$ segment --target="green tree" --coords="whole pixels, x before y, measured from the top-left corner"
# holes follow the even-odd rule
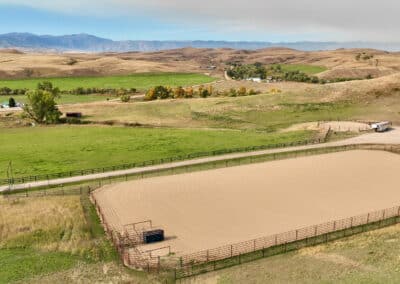
[[[199,89],[199,96],[202,98],[206,98],[210,96],[211,95],[209,91],[209,89],[201,89],[201,92]]]
[[[39,82],[37,86],[37,90],[46,91],[51,93],[55,95],[57,95],[61,92],[60,91],[58,88],[54,88],[52,83],[48,81],[42,81],[44,82]]]
[[[12,96],[9,100],[9,107],[12,108],[16,107],[16,103],[14,98]]]
[[[59,92],[58,87],[54,89],[52,85],[47,82],[37,84],[39,89],[32,91],[28,92],[27,96],[28,100],[27,104],[25,105],[24,110],[28,117],[40,124],[53,124],[59,122],[60,117],[62,113],[58,110],[55,99],[59,97]]]
[[[129,94],[124,95],[120,96],[120,98],[121,102],[122,102],[126,103],[130,101],[131,98]]]
[[[166,99],[170,97],[171,91],[169,88],[162,86],[158,86],[154,88],[154,92],[155,92],[157,98],[162,99]]]

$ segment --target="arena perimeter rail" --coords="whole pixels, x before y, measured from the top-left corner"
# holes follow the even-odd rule
[[[163,271],[173,271],[175,279],[179,279],[229,267],[235,265],[262,258],[330,241],[366,231],[392,225],[400,222],[400,206],[339,220],[295,230],[283,233],[219,247],[181,256],[152,257],[141,252],[131,244],[108,224],[101,208],[97,205],[97,209],[105,227],[111,237],[114,244],[119,253],[124,264],[130,267],[135,268],[158,272]],[[383,145],[372,145],[355,145],[329,148],[324,150],[327,152],[345,150],[361,149],[382,150],[392,152],[399,153],[398,147]],[[317,152],[322,151],[319,148]],[[296,153],[292,153],[296,157]],[[95,198],[92,197],[95,203]]]
[[[282,148],[312,144],[325,143],[327,138],[326,136],[325,139],[316,139],[292,142],[290,143],[284,143],[265,145],[218,150],[206,152],[199,152],[186,155],[160,159],[146,161],[138,163],[131,163],[105,167],[80,170],[71,171],[40,175],[19,177],[7,179],[0,179],[0,185],[21,184],[28,182],[40,181],[61,178],[86,175],[100,173],[129,169],[148,166],[159,165],[176,161],[180,161],[204,157],[216,156],[221,155],[235,153],[248,152],[262,150]]]
[[[370,230],[376,229],[395,224],[400,223],[400,206],[382,210],[344,219],[329,222],[283,233],[230,245],[186,255],[180,258],[180,267],[175,268],[175,280],[229,267],[235,265],[290,251],[335,240],[341,238]]]
[[[349,218],[325,223],[284,233],[220,247],[185,255],[179,258],[172,256],[155,258],[140,252],[129,244],[113,227],[108,224],[103,211],[98,205],[93,195],[92,199],[95,204],[106,231],[110,237],[124,264],[128,266],[157,272],[164,271],[174,272],[175,280],[229,267],[235,265],[309,246],[315,245],[369,230],[392,225],[400,222],[400,207],[396,207]],[[31,192],[9,193],[13,197],[44,196],[55,195],[91,193],[95,189],[101,187],[102,183],[96,183],[89,186],[76,187],[69,190],[62,187],[49,190],[42,190]],[[400,149],[394,146],[370,144],[372,145],[355,145],[329,148],[322,152],[328,152],[344,150],[361,149],[381,150],[398,153]],[[313,149],[306,152],[320,152],[324,149]],[[289,156],[298,157],[296,153],[291,152]],[[283,158],[273,155],[269,155],[275,158]]]

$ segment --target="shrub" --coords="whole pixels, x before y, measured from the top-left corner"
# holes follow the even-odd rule
[[[120,98],[122,102],[126,103],[129,102],[131,97],[129,96],[131,95],[122,95]]]
[[[177,99],[180,98],[184,98],[185,96],[185,91],[182,87],[178,87],[174,89],[173,93],[173,97]]]
[[[210,96],[211,95],[208,89],[203,89],[200,91],[199,89],[199,96],[203,98],[206,98]]]
[[[248,93],[249,96],[256,95],[259,93],[254,90],[255,89],[250,89]]]
[[[242,88],[241,86],[237,92],[238,95],[241,96],[245,96],[247,93],[247,89],[246,88],[242,86]]]
[[[9,107],[12,108],[16,107],[16,104],[15,99],[11,97],[9,100]]]

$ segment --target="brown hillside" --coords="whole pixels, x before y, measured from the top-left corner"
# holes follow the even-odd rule
[[[294,50],[286,48],[274,48],[250,51],[246,50],[220,49],[204,49],[186,48],[182,49],[143,53],[139,52],[119,53],[85,54],[27,53],[23,53],[13,50],[0,50],[0,78],[15,78],[61,76],[110,75],[126,74],[146,72],[193,72],[208,73],[214,76],[222,77],[227,62],[253,63],[258,62],[265,64],[279,63],[284,64],[306,64],[326,66],[329,70],[318,75],[325,78],[356,77],[364,78],[368,75],[375,77],[386,76],[400,71],[400,54],[368,49],[363,50],[357,49],[308,52]],[[356,54],[363,53],[374,56],[369,59],[356,60]],[[216,66],[217,70],[207,70],[210,65]]]

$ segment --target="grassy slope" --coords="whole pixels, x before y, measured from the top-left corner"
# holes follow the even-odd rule
[[[215,80],[214,78],[200,74],[158,73],[149,73],[147,74],[136,74],[124,76],[92,77],[76,77],[54,78],[42,78],[13,80],[0,80],[0,87],[8,87],[13,89],[18,88],[25,88],[32,89],[36,88],[37,84],[45,80],[52,82],[54,85],[62,90],[70,90],[79,87],[84,87],[88,88],[92,87],[105,88],[135,88],[139,90],[144,90],[158,85],[177,86],[187,86],[201,84],[211,82]]]
[[[325,71],[328,70],[326,67],[320,66],[311,65],[299,64],[281,64],[282,70],[288,72],[294,71],[298,71],[311,75],[317,74]]]
[[[310,139],[314,134],[310,132],[276,133],[269,134],[252,132],[203,130],[163,129],[129,128],[119,127],[70,126],[23,128],[15,129],[3,129],[0,138],[0,177],[6,177],[6,170],[9,160],[13,161],[14,176],[32,175],[115,165],[131,162],[138,162],[198,152],[241,147],[272,144]]]
[[[204,275],[191,279],[192,283],[299,283],[400,283],[400,261],[398,252],[400,248],[400,225],[361,234],[324,245],[303,249],[299,251],[272,257]]]
[[[30,198],[10,201],[0,198],[0,264],[2,268],[0,272],[0,283],[6,283],[39,275],[72,268],[80,262],[95,263],[101,260],[108,261],[116,259],[116,254],[102,235],[92,236],[89,225],[85,222],[84,211],[81,205],[79,196],[66,196],[62,197]]]
[[[28,198],[9,200],[0,198],[0,267],[0,283],[7,283],[18,281],[33,283],[47,283],[96,282],[108,282],[119,283],[123,281],[132,281],[136,283],[147,283],[154,282],[152,278],[142,273],[128,271],[120,263],[116,253],[109,243],[105,238],[104,231],[87,196],[83,197],[77,196],[56,196],[54,197]]]
[[[352,118],[363,112],[360,106],[344,102],[321,102],[321,97],[310,94],[300,96],[295,94],[286,93],[277,95],[268,94],[255,96],[226,98],[190,99],[159,101],[140,103],[131,103],[122,105],[104,104],[89,104],[82,106],[64,107],[62,111],[81,111],[86,115],[88,120],[97,121],[104,121],[113,120],[121,122],[126,122],[178,127],[209,127],[239,129],[253,129],[273,131],[284,128],[296,123],[323,120],[331,120]]]

